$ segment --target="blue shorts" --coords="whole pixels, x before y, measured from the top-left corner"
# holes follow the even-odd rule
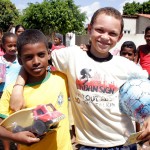
[[[92,147],[86,146],[81,146],[79,150],[137,150],[137,145],[135,144],[128,146],[120,146],[105,148]]]

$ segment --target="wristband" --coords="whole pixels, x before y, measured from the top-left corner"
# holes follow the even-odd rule
[[[21,84],[16,84],[12,87],[14,88],[16,86],[23,86],[21,87],[25,86]]]

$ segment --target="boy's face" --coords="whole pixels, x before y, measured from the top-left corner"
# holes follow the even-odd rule
[[[135,55],[133,48],[130,48],[126,47],[120,52],[120,56],[122,56],[132,61],[134,61]]]
[[[107,57],[109,50],[115,46],[117,42],[121,39],[122,35],[121,33],[120,35],[121,29],[121,21],[117,19],[112,16],[109,16],[105,14],[99,14],[95,20],[96,21],[92,24],[94,25],[89,25],[89,32],[92,44],[91,47],[91,51],[95,56],[99,57],[103,57],[103,58]]]
[[[150,47],[150,30],[146,33],[145,34],[145,38],[147,45],[149,45]]]
[[[40,81],[44,78],[45,78],[47,71],[46,73],[46,69],[48,65],[48,60],[50,59],[50,55],[49,55],[47,50],[45,44],[41,42],[42,43],[28,44],[24,45],[21,51],[21,55],[18,59],[20,64],[23,65],[23,66],[28,73],[29,75],[29,80],[32,80],[29,82],[36,82]]]
[[[5,43],[3,45],[4,51],[5,49],[6,54],[11,55],[16,55],[17,49],[16,45],[17,41],[18,40],[14,37],[8,37],[5,39]]]

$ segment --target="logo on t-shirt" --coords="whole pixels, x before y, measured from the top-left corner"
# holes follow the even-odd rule
[[[62,105],[64,101],[63,98],[63,94],[61,93],[60,93],[57,100],[59,106],[63,106]]]
[[[114,81],[109,78],[108,78],[105,76],[103,76],[96,72],[92,72],[92,69],[85,68],[80,71],[80,78],[78,79],[76,79],[76,83],[77,89],[85,91],[94,92],[98,92],[106,94],[113,94],[118,90],[117,85],[115,85]]]
[[[91,69],[89,68],[85,68],[80,71],[80,75],[78,79],[76,79],[76,84],[77,88],[80,92],[79,91],[77,95],[76,93],[75,101],[78,103],[83,102],[86,104],[92,104],[97,105],[100,107],[107,108],[111,108],[116,106],[116,101],[118,98],[116,94],[117,90],[118,92],[118,87],[116,82],[115,84],[115,79],[108,75],[104,73],[99,72],[95,72]]]

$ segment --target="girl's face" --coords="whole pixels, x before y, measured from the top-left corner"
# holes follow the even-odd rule
[[[96,18],[93,24],[94,25],[89,25],[89,32],[91,40],[91,53],[97,57],[104,58],[108,56],[108,54],[109,50],[115,46],[117,42],[121,39],[122,35],[121,33],[120,35],[121,29],[121,21],[117,19],[112,16],[109,16],[105,14],[99,14]]]
[[[132,61],[134,61],[135,55],[133,48],[123,47],[125,48],[121,51],[120,52],[120,56],[122,56]]]
[[[21,27],[20,26],[16,32],[17,37],[18,36],[23,32],[24,32],[24,28]]]
[[[6,37],[5,41],[2,46],[3,46],[3,50],[4,49],[6,54],[12,55],[16,55],[17,49],[16,45],[17,41],[18,40],[14,37]]]
[[[147,45],[149,45],[150,47],[150,30],[146,33],[145,34],[145,38]]]

